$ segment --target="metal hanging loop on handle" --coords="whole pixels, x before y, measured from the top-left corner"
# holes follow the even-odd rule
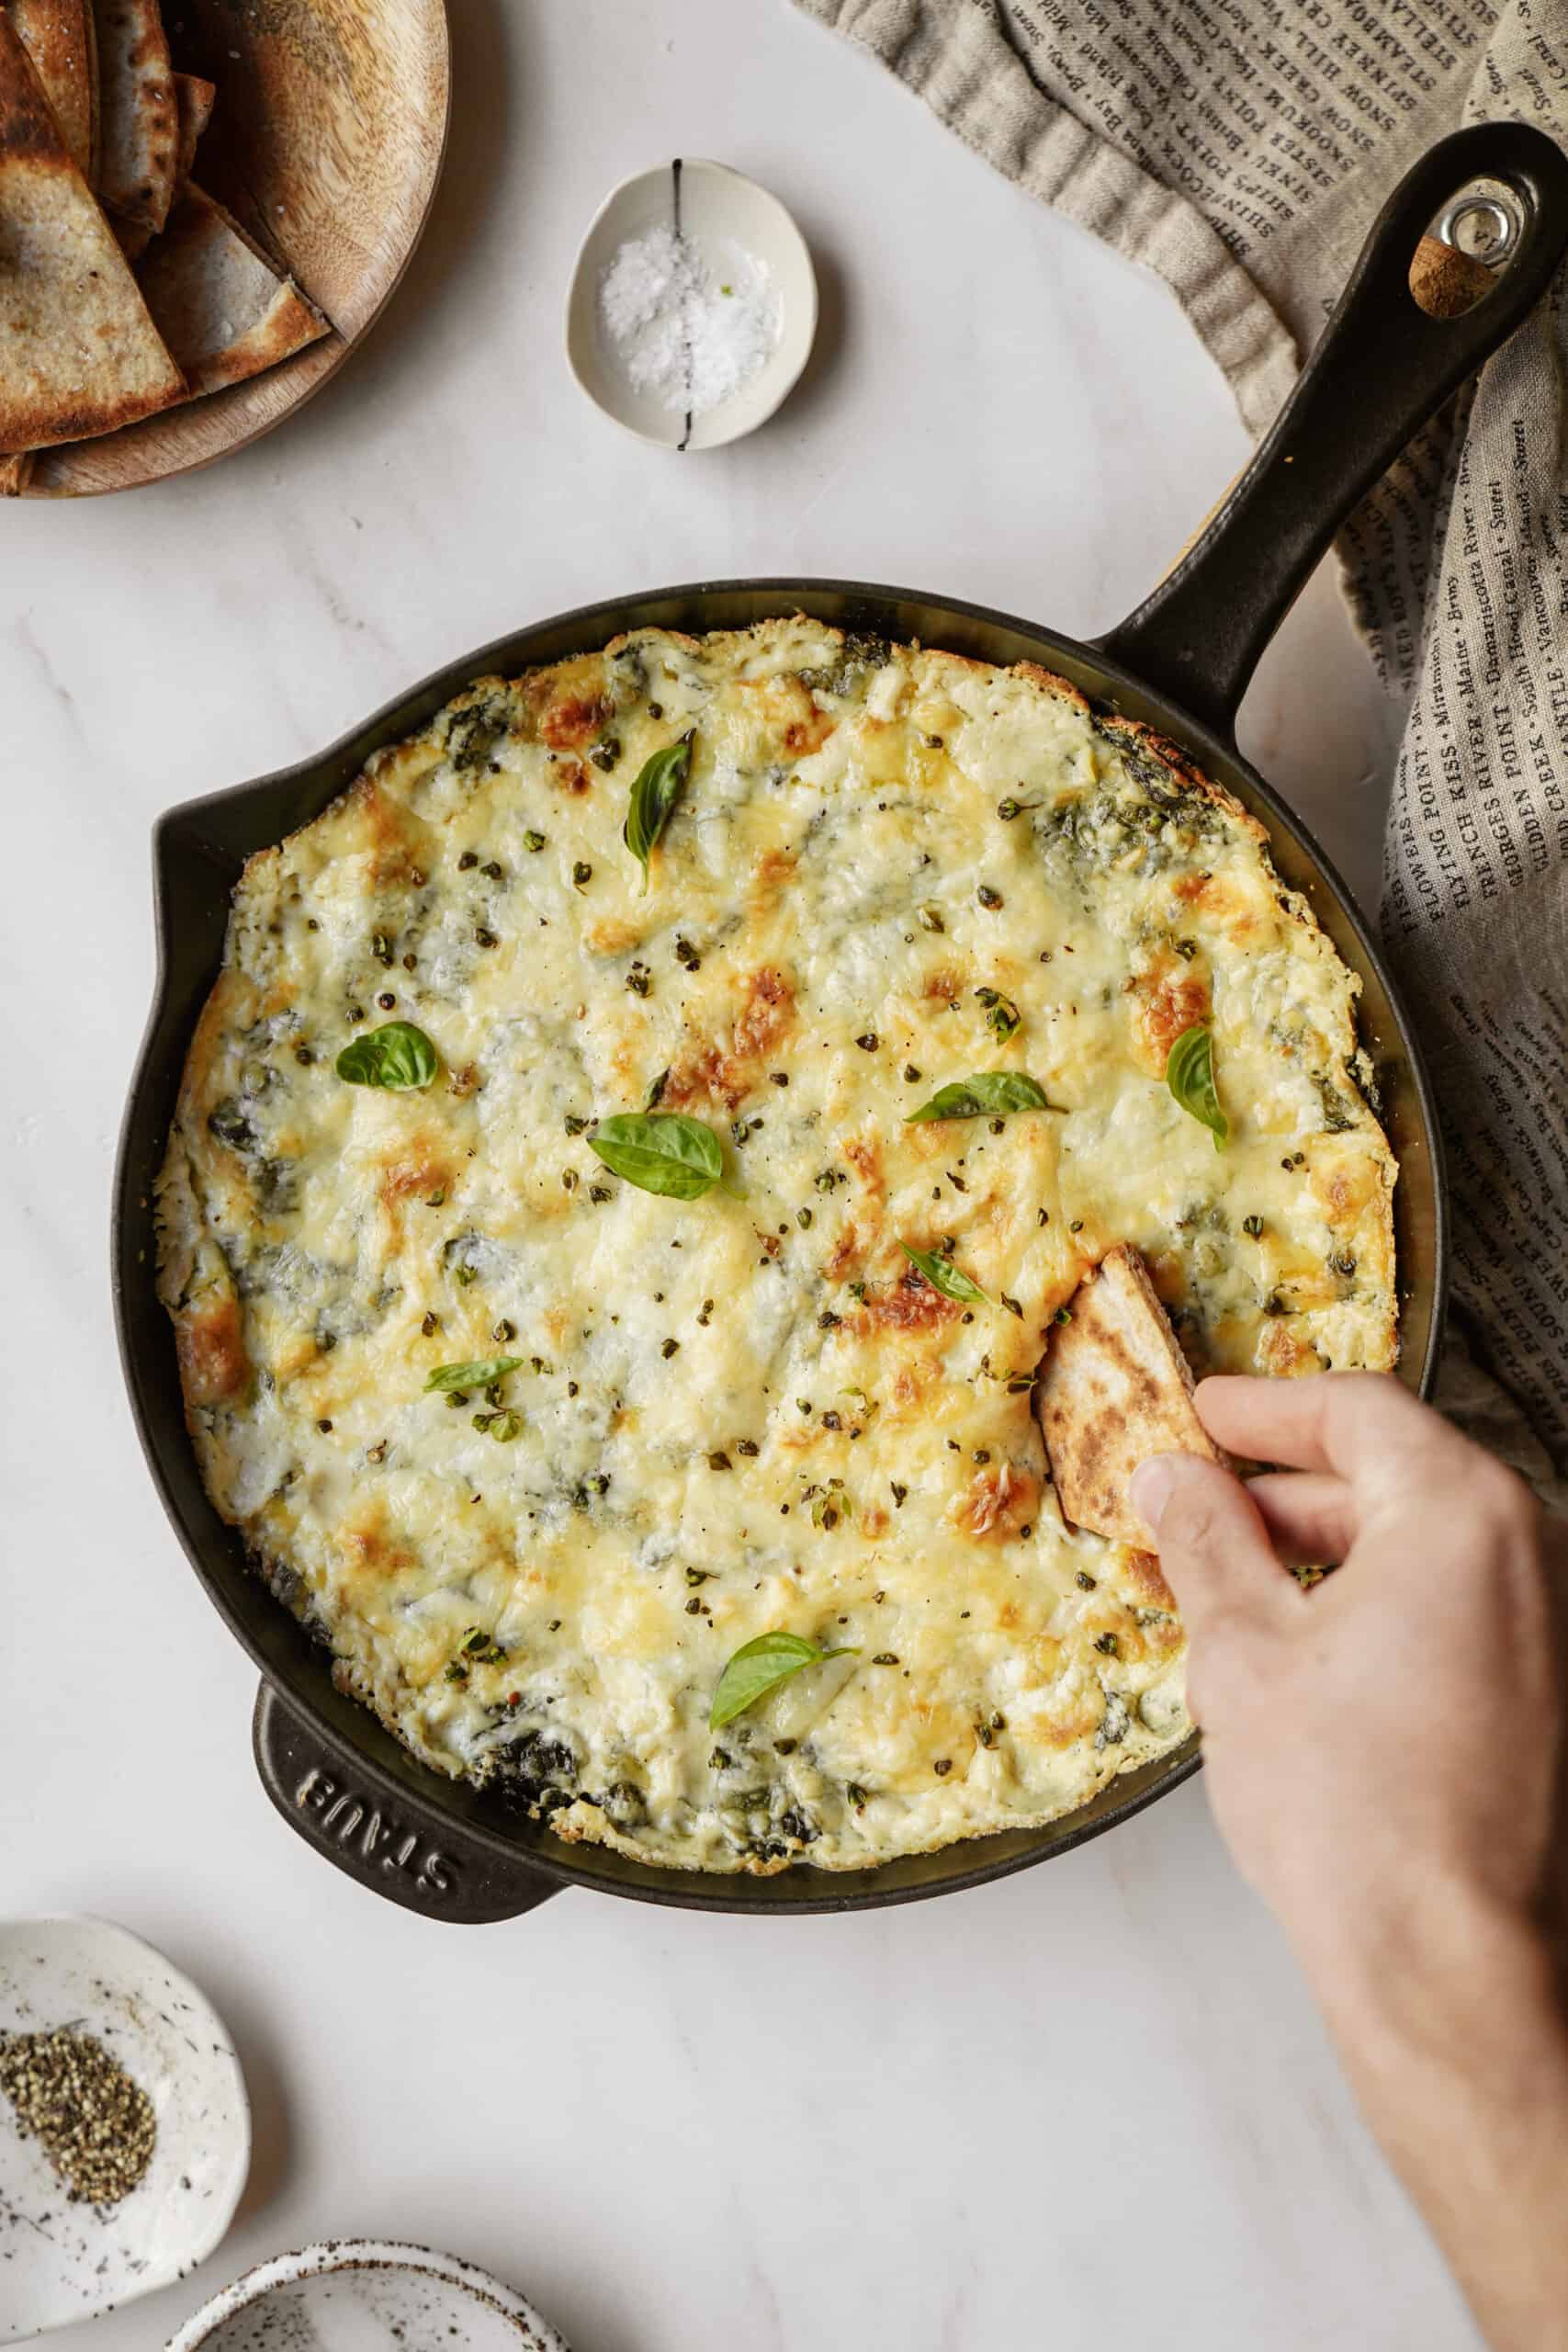
[[[1472,125],[1438,142],[1408,171],[1379,214],[1340,300],[1279,417],[1205,529],[1154,594],[1097,644],[1105,662],[1179,705],[1224,742],[1233,742],[1235,713],[1261,653],[1346,517],[1447,400],[1517,328],[1545,291],[1568,246],[1568,157],[1547,134],[1519,122]],[[1477,181],[1501,183],[1518,208],[1517,241],[1490,290],[1459,316],[1438,318],[1422,310],[1409,288],[1410,260],[1428,225],[1451,209],[1457,220]]]
[[[1492,193],[1462,193],[1444,208],[1435,226],[1435,235],[1446,244],[1493,267],[1501,266],[1511,254],[1523,231],[1523,222],[1515,205]],[[1490,224],[1491,233],[1482,245],[1473,247],[1461,243],[1461,232],[1468,221],[1483,220]]]

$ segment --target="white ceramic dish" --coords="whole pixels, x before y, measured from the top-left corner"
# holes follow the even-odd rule
[[[112,2209],[72,2203],[35,2140],[19,2136],[9,2103],[0,2097],[0,2344],[16,2343],[52,2327],[104,2312],[186,2275],[220,2243],[243,2191],[250,2158],[250,2113],[243,2077],[226,2030],[203,1995],[160,1954],[124,1928],[88,1917],[0,1921],[0,2035],[75,2027],[95,2035],[152,2098],[158,2132],[148,2172],[140,2185]]]
[[[323,2243],[274,2258],[243,2275],[197,2312],[170,2342],[166,2352],[568,2352],[562,2339],[515,2290],[456,2256],[401,2243],[363,2240]]]
[[[699,159],[679,159],[642,173],[615,189],[598,211],[580,253],[568,300],[566,334],[569,361],[581,388],[607,415],[637,436],[668,448],[698,450],[723,446],[755,429],[774,413],[799,378],[812,346],[818,318],[818,288],[808,248],[791,215],[771,193],[728,166]],[[765,265],[780,311],[779,337],[761,371],[734,396],[690,418],[634,384],[602,326],[599,298],[604,274],[623,243],[678,223],[682,234],[722,278],[737,247]]]

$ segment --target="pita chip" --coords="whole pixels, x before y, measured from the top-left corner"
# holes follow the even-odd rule
[[[138,266],[138,281],[154,322],[186,376],[193,397],[250,379],[329,332],[329,323],[217,202],[192,182],[175,204],[163,235],[150,246]]]
[[[185,381],[158,334],[132,276],[91,192],[67,151],[35,72],[8,17],[0,11],[0,456],[99,435],[166,407],[185,395]]]
[[[98,194],[105,206],[155,232],[162,230],[173,199],[179,151],[178,97],[157,0],[93,0],[98,64]]]
[[[12,24],[29,57],[71,156],[89,184],[94,175],[96,109],[96,48],[91,0],[6,0]]]
[[[1204,1431],[1192,1401],[1194,1380],[1138,1250],[1120,1244],[1086,1277],[1070,1305],[1070,1320],[1055,1328],[1037,1391],[1036,1408],[1060,1504],[1069,1522],[1140,1550],[1150,1549],[1152,1534],[1130,1501],[1130,1480],[1137,1464],[1159,1453],[1184,1452],[1224,1464],[1226,1458]]]
[[[176,196],[186,187],[193,172],[197,143],[209,125],[216,98],[216,85],[194,74],[176,73],[173,76],[175,93],[178,131],[175,179]]]
[[[188,183],[197,143],[209,121],[216,96],[215,85],[197,76],[176,74],[174,77],[179,118],[179,135],[175,175],[176,200]],[[133,265],[139,261],[158,233],[146,222],[114,214],[109,223],[127,260]]]

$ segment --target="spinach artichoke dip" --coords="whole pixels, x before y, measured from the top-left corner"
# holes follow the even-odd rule
[[[236,889],[222,968],[197,1026],[159,1190],[162,1293],[175,1323],[189,1426],[209,1491],[281,1599],[333,1649],[338,1679],[434,1770],[507,1789],[560,1835],[693,1870],[847,1869],[1055,1816],[1185,1736],[1182,1631],[1152,1555],[1066,1525],[1050,1487],[1030,1387],[1083,1274],[1121,1242],[1140,1250],[1193,1366],[1290,1374],[1393,1362],[1393,1158],[1364,1093],[1352,975],[1271,865],[1261,827],[1165,743],[1031,665],[1007,670],[792,619],[695,639],[648,630],[518,680],[480,680],[288,841],[251,859]]]

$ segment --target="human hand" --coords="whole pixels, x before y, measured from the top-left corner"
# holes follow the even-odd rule
[[[1306,1969],[1371,2124],[1438,2237],[1496,2352],[1568,2352],[1568,2241],[1561,2228],[1562,2184],[1568,2177],[1568,2031],[1540,1917],[1551,1854],[1560,1727],[1552,1606],[1568,1567],[1562,1526],[1546,1521],[1523,1484],[1384,1376],[1327,1374],[1294,1381],[1213,1378],[1196,1390],[1198,1411],[1213,1438],[1238,1456],[1289,1464],[1243,1484],[1217,1466],[1183,1455],[1160,1455],[1135,1473],[1132,1498],[1151,1527],[1190,1635],[1190,1704],[1201,1727],[1212,1806],[1237,1864],[1279,1915]],[[1337,1573],[1303,1590],[1286,1566],[1333,1563]]]
[[[1293,1381],[1216,1377],[1198,1387],[1197,1409],[1213,1436],[1235,1455],[1291,1465],[1242,1483],[1210,1464],[1170,1454],[1140,1467],[1133,1499],[1156,1532],[1162,1567],[1182,1610],[1190,1642],[1189,1702],[1201,1727],[1213,1810],[1240,1869],[1278,1913],[1325,1996],[1348,1997],[1395,1964],[1452,1950],[1457,1903],[1479,1919],[1528,1919],[1540,1892],[1551,1829],[1558,1722],[1543,1517],[1526,1486],[1385,1375],[1328,1374]],[[1303,1590],[1281,1564],[1336,1563],[1334,1576]]]

